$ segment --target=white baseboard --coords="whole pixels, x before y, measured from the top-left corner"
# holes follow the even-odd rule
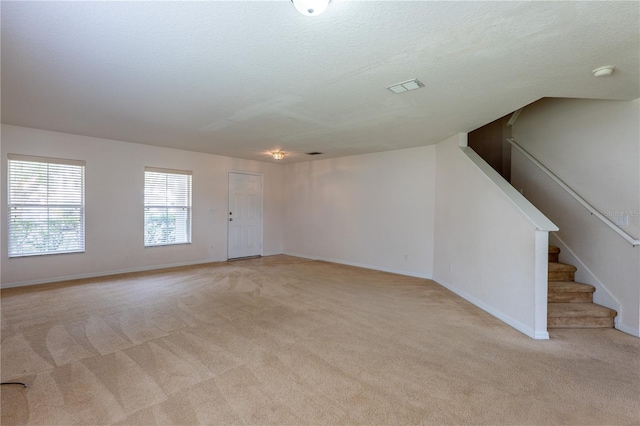
[[[475,297],[470,295],[443,281],[436,280],[436,282],[476,306],[517,330],[530,337],[537,340],[545,340],[549,339],[549,335],[548,331],[536,331],[517,320],[490,306]]]
[[[531,338],[540,340],[549,339],[549,335],[547,331],[537,332],[518,321],[487,305],[483,302],[468,294],[459,290],[452,286],[442,282],[436,281],[439,284],[466,300],[473,304]],[[286,252],[282,254],[313,260],[318,260],[376,270],[420,278],[431,279],[433,280],[434,278],[425,274],[419,274],[387,268],[353,262],[344,261],[336,259],[320,257],[314,257],[298,253]]]
[[[224,260],[204,260],[157,265],[133,268],[85,274],[73,275],[68,276],[21,282],[2,284],[1,289],[20,287],[43,284],[74,280],[82,279],[95,278],[122,274],[148,271],[165,269],[177,267],[188,266],[211,263],[224,262]]]
[[[432,276],[425,274],[389,268],[382,267],[374,265],[346,261],[338,259],[311,256],[297,253],[289,252],[285,252],[282,254],[286,255],[308,259],[340,264],[385,272],[401,275],[427,279],[432,279]]]
[[[640,329],[636,329],[632,327],[630,327],[617,321],[616,320],[615,328],[627,334],[631,335],[635,337],[640,337]]]

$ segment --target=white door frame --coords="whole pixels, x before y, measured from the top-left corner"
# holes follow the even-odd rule
[[[227,174],[228,175],[227,184],[227,210],[225,216],[225,220],[227,221],[226,234],[227,245],[226,246],[226,254],[227,260],[231,259],[229,256],[229,236],[230,238],[229,229],[230,226],[229,221],[229,212],[231,208],[231,195],[229,191],[229,185],[231,181],[231,174],[241,174],[261,177],[262,186],[261,189],[262,196],[260,202],[261,225],[260,234],[260,252],[259,256],[262,256],[264,251],[264,174],[262,173],[233,170],[229,170]]]

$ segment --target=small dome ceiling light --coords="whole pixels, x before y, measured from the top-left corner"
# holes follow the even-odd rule
[[[616,67],[609,65],[605,66],[604,66],[594,69],[592,72],[595,77],[603,77],[612,75],[613,72],[615,68]]]
[[[327,7],[331,0],[291,0],[297,10],[302,14],[306,16],[316,16],[321,14],[326,11]]]
[[[280,160],[284,159],[285,155],[285,153],[281,151],[277,151],[272,153],[272,157],[276,160]]]

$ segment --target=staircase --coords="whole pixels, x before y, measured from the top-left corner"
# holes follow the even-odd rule
[[[616,311],[593,303],[593,295],[595,288],[590,285],[574,282],[576,266],[560,263],[558,259],[560,248],[553,246],[549,246],[548,259],[549,263],[548,270],[548,318],[547,325],[548,329],[559,328],[613,328]]]

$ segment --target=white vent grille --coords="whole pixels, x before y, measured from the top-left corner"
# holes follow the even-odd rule
[[[413,90],[424,87],[424,84],[416,79],[412,79],[407,81],[395,84],[387,87],[387,89],[397,94],[400,93]]]

